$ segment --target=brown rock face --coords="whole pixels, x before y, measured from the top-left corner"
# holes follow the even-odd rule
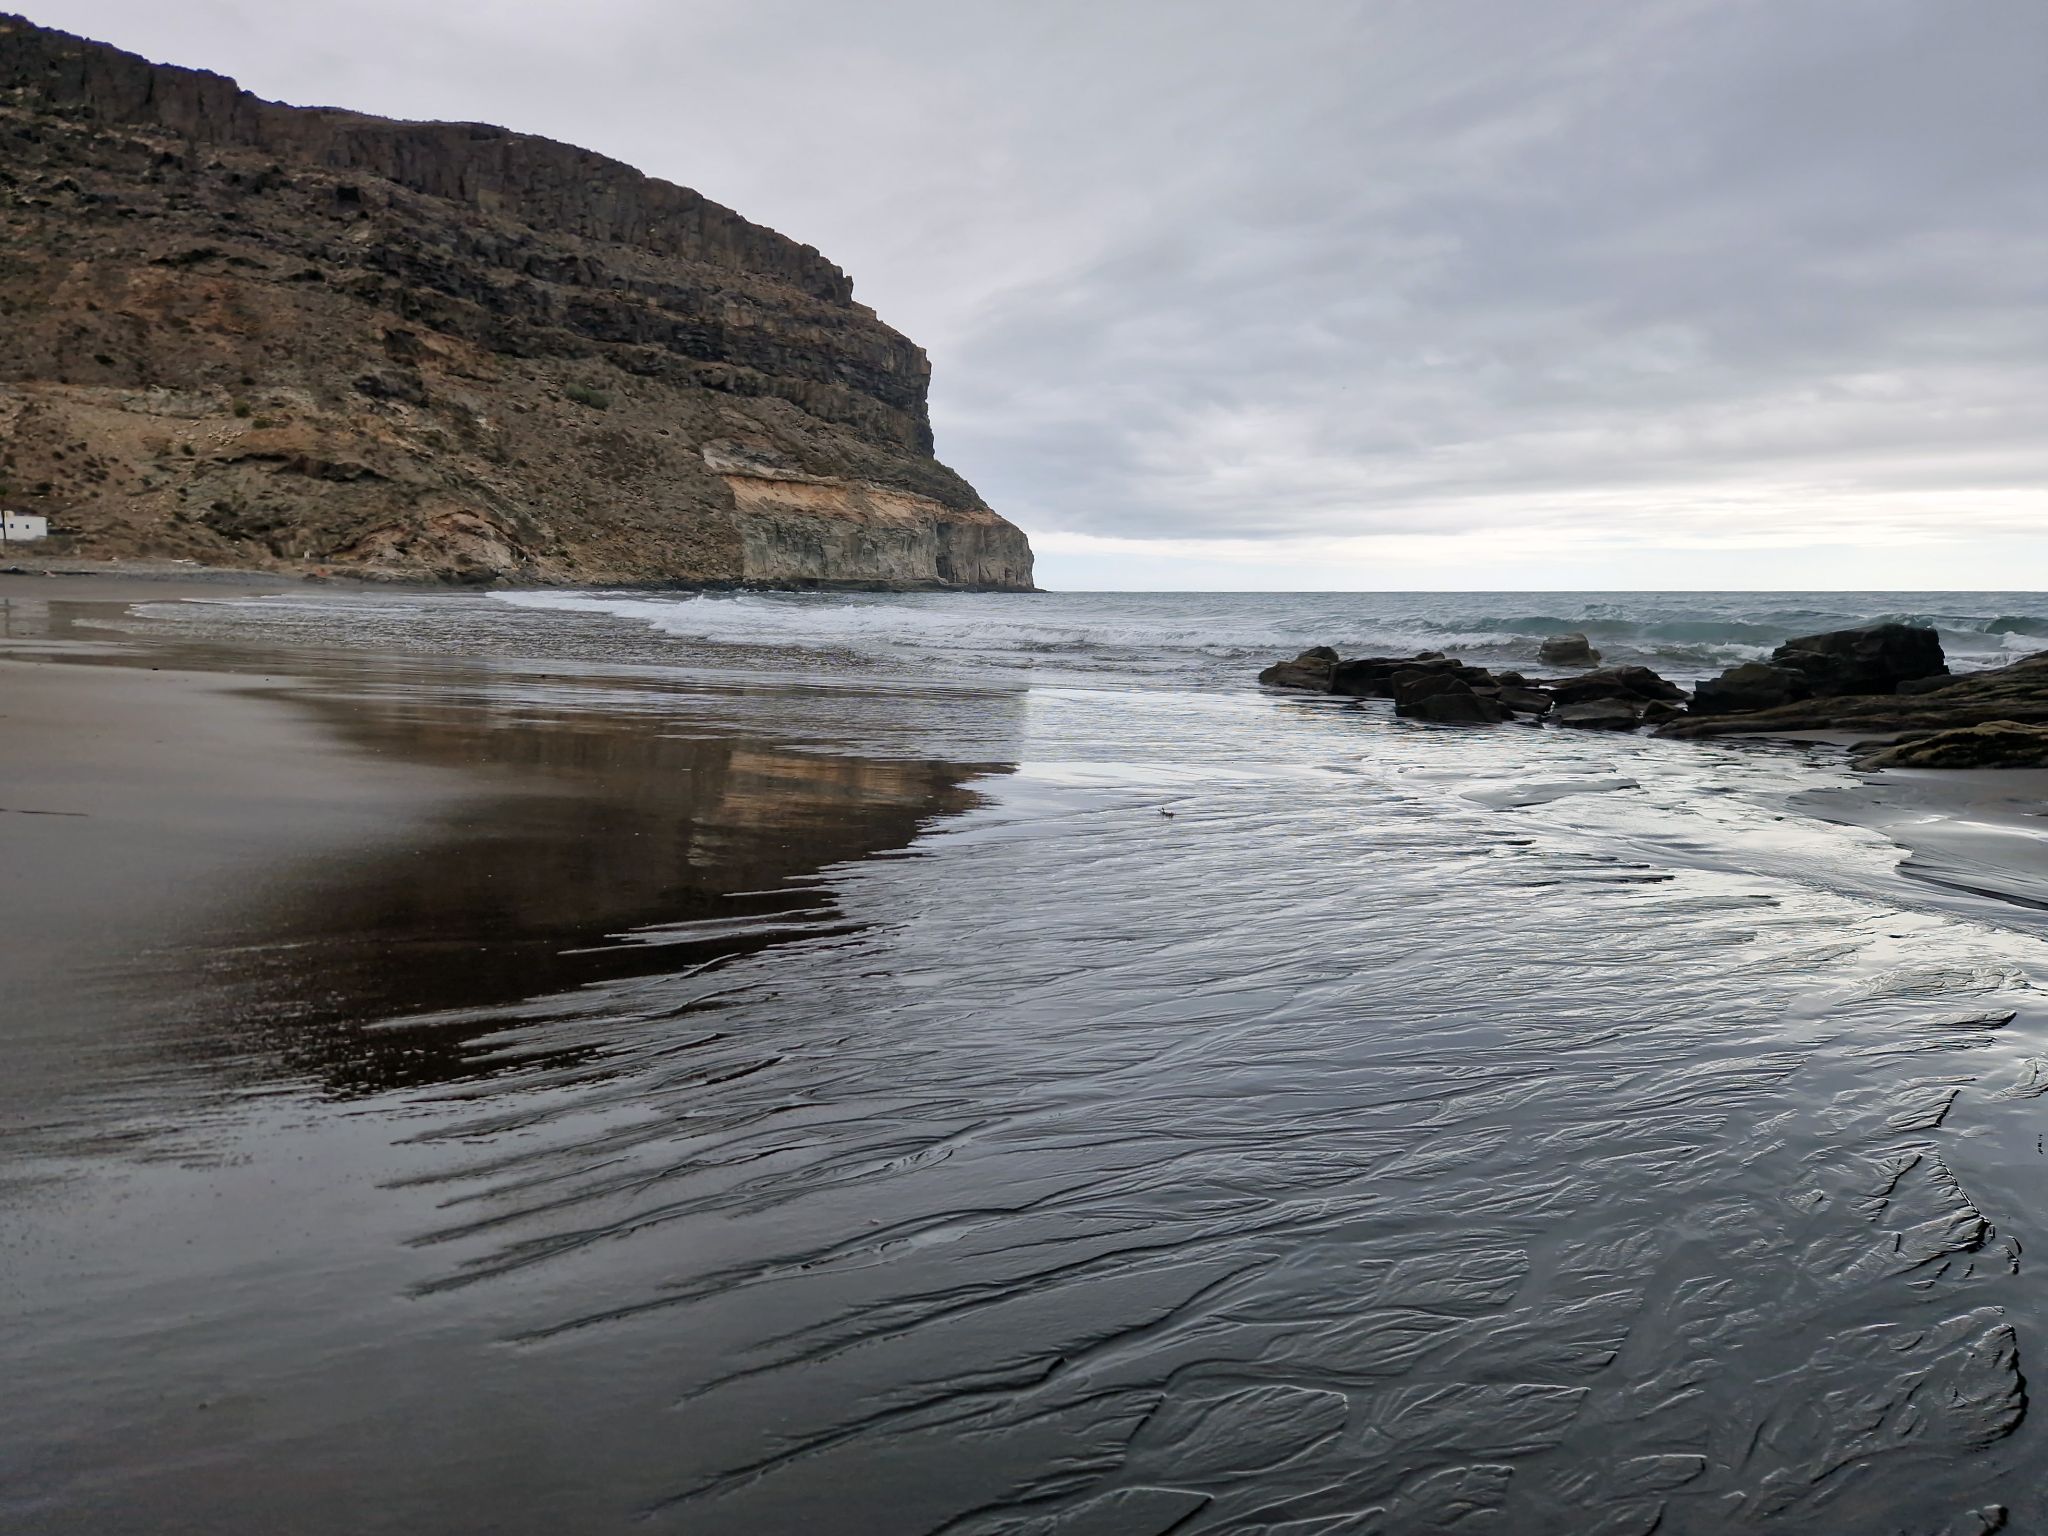
[[[81,554],[186,557],[229,566],[335,565],[366,573],[490,580],[1030,588],[1027,540],[931,454],[925,354],[852,300],[850,280],[816,252],[701,197],[585,151],[481,125],[401,122],[262,102],[220,76],[174,68],[0,15],[0,502],[48,515],[62,547]]]

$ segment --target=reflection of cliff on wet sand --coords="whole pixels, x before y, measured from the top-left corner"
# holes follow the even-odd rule
[[[496,723],[482,710],[371,711],[320,699],[353,746],[419,763],[490,765],[494,791],[436,814],[416,843],[333,864],[305,882],[293,907],[263,917],[279,930],[273,942],[240,958],[241,984],[264,1002],[255,1024],[296,1066],[312,1069],[342,1092],[384,1088],[488,1070],[468,1058],[463,1030],[446,1022],[365,1031],[360,1022],[398,1014],[497,1004],[611,978],[672,971],[831,927],[830,894],[800,882],[821,867],[907,844],[925,819],[969,804],[968,771],[949,764],[831,758],[752,742],[674,735],[667,719],[579,714]]]
[[[107,643],[77,622],[99,605],[42,602],[0,665],[0,933],[10,1071],[0,1089],[0,1124],[55,1124],[71,1118],[59,1105],[117,1082],[126,1103],[145,1103],[164,1066],[201,1060],[237,1081],[309,1076],[339,1094],[486,1074],[498,1065],[475,1041],[504,1022],[393,1024],[393,1017],[493,1006],[606,978],[679,970],[834,926],[830,893],[805,879],[827,865],[907,844],[925,818],[967,805],[973,768],[916,761],[848,759],[707,732],[687,694],[649,690],[612,712],[509,702],[520,684],[503,673],[309,653],[286,660],[231,648]]]

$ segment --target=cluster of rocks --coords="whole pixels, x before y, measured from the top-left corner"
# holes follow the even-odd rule
[[[1677,737],[1849,730],[1886,737],[1858,745],[1859,762],[1868,767],[2048,767],[2048,652],[1999,669],[1950,675],[1937,632],[1924,626],[1889,623],[1795,638],[1778,647],[1767,662],[1744,663],[1686,691],[1643,666],[1613,666],[1550,679],[1487,669],[1432,651],[1406,657],[1343,658],[1330,647],[1316,647],[1264,669],[1258,680],[1267,687],[1393,701],[1397,716],[1440,724],[1547,723],[1577,729],[1632,730],[1646,725]],[[1571,664],[1599,657],[1582,635],[1550,636],[1539,654]]]
[[[1531,679],[1516,671],[1494,672],[1433,651],[1410,656],[1343,659],[1330,647],[1316,647],[1265,669],[1258,680],[1268,686],[1352,697],[1391,699],[1399,716],[1442,724],[1550,723],[1577,729],[1629,730],[1678,718],[1685,692],[1646,667],[1634,666],[1592,671],[1561,679]]]

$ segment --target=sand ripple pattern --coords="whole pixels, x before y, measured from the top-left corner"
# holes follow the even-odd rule
[[[511,1032],[539,1043],[602,1042],[575,1067],[486,1088],[433,1131],[436,1269],[419,1300],[495,1307],[506,1350],[614,1385],[588,1398],[593,1485],[637,1489],[630,1512],[678,1532],[994,1536],[1157,1533],[1987,1531],[2041,1500],[2024,1374],[2040,1306],[1998,1203],[1971,1188],[1963,1125],[1991,1134],[2031,1113],[2042,1090],[2038,941],[2022,930],[1875,895],[1884,851],[1775,809],[1793,768],[1648,744],[1551,747],[1555,762],[1431,771],[1422,755],[1340,756],[1281,775],[1186,760],[1172,773],[1103,761],[1026,763],[984,810],[932,831],[906,855],[831,872],[834,930],[713,969],[557,999]]]

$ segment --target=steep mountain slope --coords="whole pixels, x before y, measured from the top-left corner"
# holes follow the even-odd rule
[[[1025,537],[932,455],[925,354],[853,300],[850,280],[819,254],[699,196],[589,152],[483,125],[402,122],[263,102],[218,75],[178,69],[0,15],[0,502],[46,514],[78,554],[186,557],[229,566],[328,565],[399,576],[539,581],[871,584],[1029,588],[1032,558]]]

